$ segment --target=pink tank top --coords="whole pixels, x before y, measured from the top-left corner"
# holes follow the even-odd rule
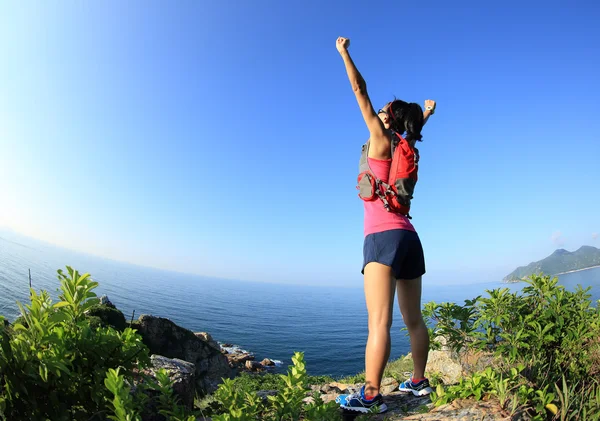
[[[407,216],[386,211],[380,199],[372,201],[364,201],[364,236],[374,233],[395,229],[402,229],[412,231],[416,231]],[[392,161],[391,159],[383,160],[368,158],[369,165],[375,176],[385,182],[388,182],[390,169]]]

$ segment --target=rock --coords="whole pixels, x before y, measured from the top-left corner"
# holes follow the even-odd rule
[[[383,378],[380,387],[380,393],[385,395],[390,393],[396,390],[399,386],[399,382],[394,379],[394,378],[389,377],[387,378]]]
[[[175,358],[195,364],[196,385],[201,394],[209,394],[215,391],[224,378],[233,378],[234,373],[229,366],[227,359],[220,351],[198,337],[192,332],[177,325],[168,319],[146,315],[141,315],[138,321],[138,332],[142,337],[144,342],[152,354],[162,355],[169,358]]]
[[[335,400],[340,393],[332,392],[330,393],[324,394],[320,396],[324,403],[327,403]]]
[[[169,377],[173,382],[173,392],[179,398],[182,405],[189,409],[193,408],[195,393],[195,365],[189,362],[178,359],[172,359],[158,355],[151,355],[151,361],[152,367],[146,370],[149,375],[155,378],[155,373],[161,369],[166,369],[169,373]]]
[[[462,366],[451,357],[451,353],[446,351],[430,351],[429,354],[426,369],[427,373],[435,373],[439,375],[444,384],[453,384],[458,383],[463,373]]]
[[[339,393],[337,394],[345,393],[347,392],[350,386],[350,385],[342,383],[334,382],[332,382],[327,384],[320,386],[319,391],[325,394],[334,393]]]
[[[493,354],[489,352],[480,351],[474,350],[466,350],[468,351],[461,352],[459,356],[454,356],[454,358],[459,360],[460,364],[462,367],[463,375],[466,376],[473,374],[473,373],[485,370],[485,368],[494,365],[495,358]]]
[[[269,399],[266,397],[271,396],[276,396],[278,392],[277,390],[261,390],[256,393],[258,397],[262,399],[263,402],[265,402]]]
[[[253,361],[255,357],[254,355],[246,351],[240,349],[229,344],[229,352],[222,347],[222,352],[224,352],[229,363],[230,367],[238,369],[247,370],[246,363],[248,361]]]
[[[125,318],[122,312],[114,307],[111,302],[111,305],[101,304],[92,307],[86,311],[86,315],[97,323],[98,319],[100,320],[100,325],[105,327],[110,326],[114,328],[119,331],[123,331],[126,327],[127,323]]]
[[[263,366],[258,362],[252,361],[248,360],[250,361],[246,361],[245,366],[246,369],[253,372],[257,372],[262,370],[263,368]]]
[[[196,331],[195,336],[202,340],[206,342],[213,347],[218,350],[221,350],[221,348],[208,332],[197,332]]]
[[[189,410],[193,409],[195,393],[195,368],[193,364],[182,360],[172,359],[157,355],[151,355],[151,366],[136,374],[131,393],[135,393],[146,381],[158,382],[156,375],[159,369],[164,369],[168,372],[169,378],[173,383],[173,391],[180,404],[185,406]],[[165,421],[165,417],[158,413],[158,400],[160,395],[159,391],[152,388],[142,387],[143,393],[148,397],[140,414],[142,421]]]
[[[345,391],[351,388],[352,388],[353,385],[344,383],[337,382],[333,382],[329,384],[331,385],[338,388],[343,391]]]
[[[303,403],[308,405],[309,404],[313,404],[315,401],[314,397],[312,396],[306,396],[302,401]]]
[[[105,306],[115,309],[116,309],[116,307],[109,299],[107,295],[102,295],[99,300],[99,304]]]
[[[439,335],[435,337],[435,341],[438,342],[441,346],[441,351],[450,351],[450,347],[449,347],[447,338],[446,337],[442,335]]]
[[[500,408],[497,402],[489,401],[477,401],[460,399],[450,403],[436,408],[432,408],[429,413],[412,415],[402,419],[409,420],[429,421],[440,420],[465,421],[477,420],[486,421],[508,421],[512,418]]]
[[[234,366],[243,365],[247,362],[254,360],[254,356],[250,354],[235,353],[233,354],[227,354],[226,357],[229,362]]]
[[[275,362],[274,362],[268,358],[266,358],[261,361],[261,364],[266,367],[267,366],[275,366]]]
[[[321,392],[321,388],[324,386],[318,385],[310,385],[309,387],[312,393],[313,392]]]
[[[403,393],[396,389],[388,393],[383,393],[383,400],[388,409],[385,413],[369,415],[369,421],[397,421],[401,420],[424,421],[470,421],[474,420],[487,421],[509,421],[510,417],[501,409],[496,401],[487,401],[459,400],[447,405],[435,408],[432,403],[429,396],[416,397],[410,393]],[[334,391],[320,396],[325,403],[334,401],[340,393]],[[351,393],[358,390],[363,384],[349,385],[339,385],[346,386],[341,393]],[[385,378],[381,384],[391,387],[396,381],[390,378]],[[356,416],[345,413],[343,419],[354,420]],[[319,387],[322,389],[326,386],[332,386],[330,384]]]

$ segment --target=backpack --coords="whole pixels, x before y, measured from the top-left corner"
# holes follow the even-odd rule
[[[359,163],[359,171],[357,188],[359,197],[365,201],[381,200],[385,209],[389,212],[399,213],[406,216],[410,219],[409,213],[414,190],[418,177],[417,178],[419,155],[418,150],[410,145],[399,133],[393,132],[391,148],[392,158],[388,182],[386,183],[376,177],[369,167],[368,160],[369,140],[362,147],[362,151]]]

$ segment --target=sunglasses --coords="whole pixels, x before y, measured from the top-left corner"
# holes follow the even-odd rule
[[[378,115],[383,113],[384,114],[389,115],[388,111],[383,109],[379,109],[377,113]]]

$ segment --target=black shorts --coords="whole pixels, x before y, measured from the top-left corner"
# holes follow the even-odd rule
[[[363,253],[364,259],[361,273],[364,273],[364,269],[367,264],[371,262],[377,262],[391,267],[393,275],[397,279],[412,279],[417,278],[425,274],[425,265],[423,249],[417,232],[400,229],[394,229],[371,234],[367,235],[364,240]]]

